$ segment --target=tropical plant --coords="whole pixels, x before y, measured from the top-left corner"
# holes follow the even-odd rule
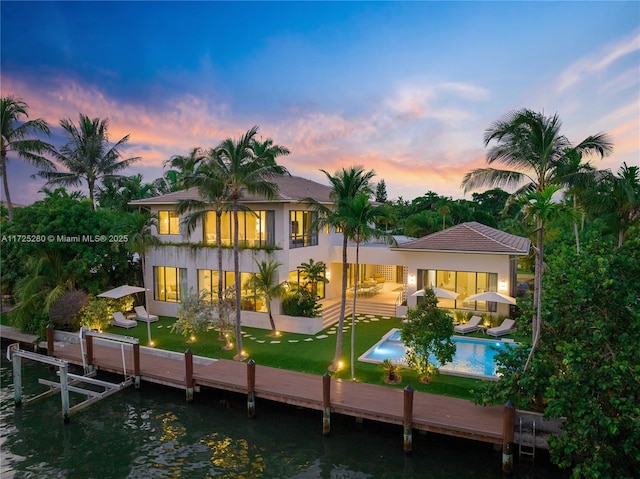
[[[273,145],[257,154],[254,148],[258,127],[254,126],[239,138],[235,140],[230,137],[224,140],[215,148],[209,164],[211,174],[220,181],[233,215],[233,249],[236,297],[236,324],[235,331],[237,352],[236,359],[243,359],[241,328],[241,288],[239,262],[239,242],[238,235],[239,227],[238,212],[241,208],[240,202],[246,193],[260,194],[269,199],[273,197],[277,191],[278,187],[274,180],[278,175],[288,175],[287,169],[275,163],[275,158],[288,154],[289,150],[277,145]]]
[[[472,170],[465,175],[461,184],[465,192],[481,187],[520,187],[514,194],[518,198],[531,191],[541,191],[550,185],[562,185],[567,176],[561,174],[561,166],[565,161],[568,150],[582,154],[598,154],[601,158],[612,152],[612,145],[607,135],[600,133],[588,137],[574,147],[566,137],[560,134],[561,122],[557,114],[550,117],[527,109],[522,109],[508,114],[502,119],[495,122],[485,131],[484,138],[485,147],[495,141],[495,145],[490,148],[487,154],[487,164],[500,163],[515,169],[507,170],[492,168],[481,168]],[[544,241],[544,216],[538,215],[535,227],[538,252],[536,256],[534,287],[534,313],[532,319],[533,344],[532,355],[537,343],[537,335],[541,329],[542,287],[542,280]]]
[[[180,334],[185,337],[192,338],[198,333],[206,331],[213,326],[214,321],[212,304],[208,299],[208,294],[205,290],[199,293],[190,288],[189,292],[181,296],[181,300],[177,312],[177,319],[171,327],[171,333],[175,332]]]
[[[20,98],[13,95],[0,98],[0,120],[2,133],[0,139],[0,174],[3,179],[3,186],[6,197],[9,221],[13,220],[13,206],[10,195],[7,171],[7,162],[11,154],[32,164],[45,171],[55,171],[55,165],[48,159],[41,155],[52,150],[52,146],[39,139],[31,138],[32,135],[43,134],[49,136],[50,132],[45,120],[39,119],[23,121],[23,118],[28,118],[28,105]]]
[[[262,296],[265,301],[273,336],[277,334],[276,326],[273,317],[271,304],[273,299],[282,297],[285,291],[284,282],[279,282],[278,268],[283,264],[271,259],[267,261],[256,261],[258,268],[258,272],[254,274],[250,277],[249,284],[250,288],[256,291],[258,295]]]
[[[611,230],[617,233],[618,241],[618,247],[622,245],[626,234],[631,226],[638,223],[640,219],[640,168],[636,166],[629,166],[624,162],[616,174],[608,173],[589,198],[593,206],[593,210],[597,215],[602,217]]]
[[[318,283],[322,283],[326,284],[330,282],[326,277],[326,265],[323,261],[315,262],[311,257],[307,263],[301,263],[298,267],[303,279],[302,287],[304,288],[311,287],[311,292],[316,298],[318,295]]]
[[[409,366],[416,369],[423,379],[428,380],[435,371],[435,366],[429,359],[430,355],[434,356],[441,365],[451,361],[456,351],[456,344],[450,339],[454,331],[452,317],[448,312],[437,307],[437,298],[431,288],[425,288],[422,300],[415,308],[408,308],[406,322],[403,323],[401,330],[401,337],[406,347],[406,359]]]
[[[131,176],[106,177],[102,182],[102,186],[98,187],[96,194],[96,198],[99,205],[104,208],[110,208],[116,211],[125,212],[134,210],[135,206],[128,204],[132,201],[152,197],[157,195],[157,191],[156,186],[152,183],[144,183],[141,173]]]
[[[318,303],[318,296],[313,294],[310,290],[294,283],[289,283],[288,286],[289,290],[284,293],[282,301],[282,310],[285,315],[311,318],[320,316],[321,312],[321,307]]]
[[[69,171],[65,172],[51,171],[40,171],[39,175],[48,180],[46,184],[69,186],[76,186],[86,181],[92,206],[95,210],[95,202],[94,195],[98,182],[105,179],[116,179],[119,173],[141,158],[136,157],[120,160],[122,149],[129,139],[128,134],[110,147],[108,141],[108,120],[102,120],[98,118],[91,119],[84,114],[80,114],[78,127],[69,119],[60,120],[60,125],[63,129],[68,141],[59,151],[53,151],[53,156]]]
[[[334,357],[329,369],[334,371],[338,369],[342,348],[346,305],[348,270],[347,256],[348,244],[348,238],[343,229],[345,225],[341,210],[345,208],[346,204],[360,194],[369,196],[373,193],[369,183],[375,174],[373,170],[367,172],[360,166],[353,166],[348,169],[343,168],[332,175],[325,171],[321,170],[327,177],[331,186],[330,197],[332,204],[330,208],[312,198],[306,198],[302,201],[318,212],[318,227],[326,226],[343,232],[341,300],[338,327],[336,338],[336,348]]]
[[[80,324],[87,327],[91,330],[105,331],[108,326],[111,318],[112,312],[107,300],[100,298],[93,298],[80,312]]]
[[[383,378],[384,382],[391,384],[396,384],[401,382],[401,378],[399,374],[398,374],[400,367],[387,358],[383,360],[382,367],[383,365],[384,376]]]

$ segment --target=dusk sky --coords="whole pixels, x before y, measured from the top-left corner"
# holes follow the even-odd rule
[[[483,131],[509,111],[524,107],[551,115],[557,112],[563,121],[563,132],[574,144],[602,130],[611,134],[615,153],[603,161],[594,159],[594,166],[616,172],[621,164],[640,165],[640,2],[626,2],[203,2],[4,2],[0,3],[1,35],[1,95],[16,94],[30,105],[30,118],[44,118],[52,128],[51,142],[60,147],[64,142],[58,122],[65,117],[77,124],[79,113],[109,119],[111,140],[131,134],[125,157],[142,157],[127,173],[142,173],[147,183],[163,175],[163,161],[196,146],[209,148],[258,124],[261,135],[289,148],[292,153],[279,161],[293,174],[328,183],[320,168],[332,171],[357,164],[376,171],[374,181],[385,180],[389,199],[412,199],[429,191],[459,199],[464,196],[459,186],[465,172],[486,165]],[[8,171],[12,201],[19,204],[31,204],[46,181],[30,176],[37,170],[12,157]]]

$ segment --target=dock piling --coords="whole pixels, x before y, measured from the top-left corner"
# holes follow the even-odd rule
[[[95,370],[94,365],[94,338],[92,334],[85,334],[86,354],[86,372],[89,373],[93,372]]]
[[[140,359],[140,347],[139,343],[133,344],[134,368],[134,384],[135,389],[139,389],[141,380]]]
[[[251,358],[247,363],[247,411],[249,419],[255,417],[255,361]]]
[[[14,389],[14,400],[15,406],[22,406],[22,375],[21,356],[17,354],[12,354],[13,375]]]
[[[48,324],[46,327],[47,350],[47,355],[49,356],[53,356],[54,354],[54,327],[52,324]]]
[[[403,436],[404,450],[405,454],[410,454],[412,450],[412,427],[413,405],[414,390],[409,384],[404,390],[404,404],[403,427]]]
[[[503,414],[503,443],[502,466],[503,473],[511,473],[513,470],[513,458],[514,438],[515,416],[515,406],[510,400],[504,405]]]
[[[331,377],[329,373],[325,373],[322,377],[323,405],[323,436],[329,436],[330,432],[331,399]]]
[[[185,377],[186,395],[186,399],[188,403],[193,401],[194,388],[193,387],[193,354],[191,349],[187,349],[184,354],[185,362]]]

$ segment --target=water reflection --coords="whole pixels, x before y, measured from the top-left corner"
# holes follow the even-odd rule
[[[59,396],[45,399],[18,409],[14,409],[10,362],[2,361],[0,407],[2,459],[0,469],[3,478],[77,478],[86,479],[135,478],[314,479],[363,478],[408,479],[489,478],[500,477],[500,452],[485,444],[467,442],[441,436],[414,434],[414,454],[408,457],[402,453],[402,427],[381,425],[367,421],[358,426],[353,419],[336,415],[332,416],[332,437],[324,438],[321,432],[321,413],[257,400],[257,418],[247,419],[245,397],[206,390],[198,394],[193,405],[185,402],[184,392],[143,383],[140,392],[130,388],[97,403],[72,416],[71,423],[64,426],[61,416]],[[51,375],[45,366],[30,365],[22,371],[25,396],[39,392],[37,378]],[[559,477],[554,470],[538,463],[535,468],[521,467],[521,478],[548,478]],[[465,450],[465,461],[460,461],[459,450]]]

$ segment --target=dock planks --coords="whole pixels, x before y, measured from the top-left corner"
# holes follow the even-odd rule
[[[412,428],[420,430],[496,444],[503,444],[503,410],[501,406],[486,407],[475,405],[470,401],[425,393],[414,392]],[[399,389],[338,379],[331,379],[331,412],[339,414],[399,425],[403,425],[403,391]],[[256,365],[255,397],[310,409],[322,411],[322,376]],[[247,393],[247,365],[243,362],[197,358],[193,365],[193,387],[209,387],[239,393]],[[152,348],[140,347],[140,380],[186,390],[184,355],[173,353],[164,356]],[[116,347],[95,341],[93,363],[96,369],[123,374],[122,352],[124,351],[127,374],[133,375],[133,352],[131,347]],[[54,357],[82,366],[82,352],[79,344],[70,344],[54,351]]]

